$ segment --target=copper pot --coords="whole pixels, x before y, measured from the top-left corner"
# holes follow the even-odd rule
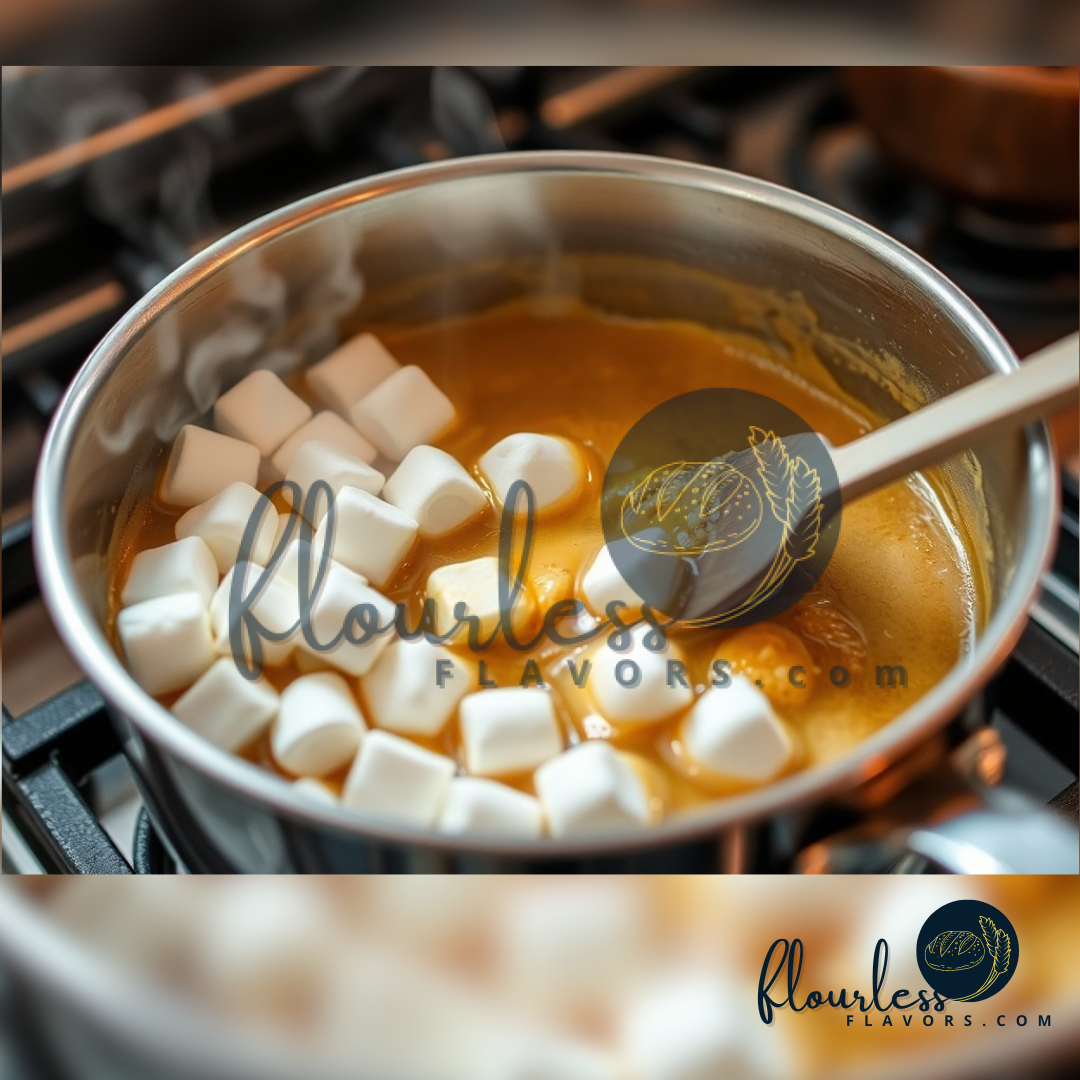
[[[845,71],[845,83],[855,109],[872,130],[883,151],[905,169],[958,196],[997,208],[1073,219],[1078,215],[1078,122],[1080,118],[1080,82],[1077,67],[995,66],[915,66],[911,67],[851,67]]]

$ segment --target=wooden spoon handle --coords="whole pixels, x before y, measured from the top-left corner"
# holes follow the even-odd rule
[[[987,377],[833,451],[833,460],[845,502],[929,464],[938,463],[946,457],[994,434],[1002,434],[1077,402],[1080,379],[1080,335],[1075,334],[1033,354],[1024,361],[1019,369]]]

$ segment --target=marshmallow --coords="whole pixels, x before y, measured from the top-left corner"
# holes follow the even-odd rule
[[[285,477],[299,448],[310,441],[335,444],[350,455],[370,464],[377,455],[376,448],[351,425],[331,411],[322,411],[289,436],[272,456],[271,465],[279,476]]]
[[[632,642],[630,649],[624,652],[615,652],[604,639],[593,653],[594,667],[588,686],[598,710],[610,723],[655,723],[690,705],[695,698],[682,653],[669,641],[661,652],[649,651],[643,641],[652,631],[648,626],[640,625],[631,632]]]
[[[343,627],[353,639],[361,639],[367,631],[359,625],[358,618],[346,618],[358,605],[369,605],[373,610],[364,613],[365,626],[376,620],[380,628],[393,623],[396,609],[394,603],[367,585],[364,578],[338,563],[330,561],[320,594],[314,598],[310,614],[310,627],[319,645],[326,645],[342,635]],[[312,649],[301,629],[296,638],[298,653],[306,653],[348,675],[363,675],[373,666],[380,653],[393,640],[393,629],[381,631],[362,642],[343,637],[331,651]]]
[[[380,472],[335,444],[323,442],[309,442],[302,445],[294,455],[285,479],[297,483],[301,492],[301,505],[297,509],[303,509],[311,486],[317,480],[325,481],[329,485],[335,499],[345,487],[366,491],[376,497],[383,489],[385,478]],[[326,513],[326,499],[320,498],[312,524],[317,526]]]
[[[325,805],[337,805],[338,801],[337,795],[327,784],[320,780],[312,777],[302,776],[291,783],[292,789],[304,798]]]
[[[351,407],[349,417],[354,426],[386,457],[400,462],[413,447],[431,442],[452,424],[456,415],[453,404],[422,369],[413,365],[399,369]]]
[[[172,712],[190,728],[224,750],[232,752],[243,748],[263,732],[278,712],[279,698],[273,687],[262,677],[254,681],[245,678],[230,658],[220,658],[172,705]]]
[[[314,1068],[298,1070],[325,1077],[352,1077],[383,1080],[481,1080],[478,1057],[495,1022],[481,995],[452,970],[446,970],[420,946],[415,936],[406,943],[387,939],[382,921],[356,935],[338,932],[333,966],[325,971],[317,1007],[311,1014],[315,1024],[304,1032]],[[420,878],[426,887],[428,921],[437,920],[442,899],[439,877]]]
[[[599,618],[604,618],[608,604],[614,601],[619,601],[632,611],[640,607],[643,601],[624,579],[616,567],[607,544],[603,544],[597,551],[582,578],[581,591],[589,610]]]
[[[666,612],[678,603],[678,592],[689,571],[684,560],[670,556],[661,556],[640,549],[624,537],[599,547],[582,577],[581,590],[589,610],[599,618],[605,618],[608,604],[614,601],[621,601],[630,612],[635,612],[644,602],[642,596],[628,584],[616,564],[613,550],[634,581],[649,594],[646,598],[655,609]],[[662,529],[654,527],[642,531],[634,539],[645,540],[667,537]]]
[[[224,574],[235,564],[239,556],[241,543],[253,514],[261,513],[261,521],[255,536],[255,542],[246,554],[254,561],[264,565],[271,556],[279,517],[271,502],[253,487],[239,482],[230,485],[207,501],[188,510],[176,523],[175,529],[177,540],[196,535],[204,540],[214,556],[219,571]]]
[[[181,592],[196,592],[208,604],[217,586],[218,570],[213,554],[204,541],[196,535],[141,552],[135,557],[121,595],[122,606],[129,606],[144,600]]]
[[[307,383],[315,397],[325,405],[343,416],[347,416],[350,408],[364,396],[399,369],[400,365],[373,334],[363,333],[348,340],[325,358],[308,369],[306,373]]]
[[[458,528],[487,509],[487,498],[481,488],[458,462],[446,452],[430,446],[417,446],[408,452],[387,483],[382,497],[418,522],[420,534],[427,537],[440,537]]]
[[[466,614],[480,618],[480,641],[486,641],[500,623],[499,560],[491,556],[440,567],[429,575],[426,586],[426,595],[435,601],[435,628],[440,637],[449,634],[458,621],[453,611],[458,603],[466,604]],[[511,614],[511,622],[514,631],[521,640],[528,634],[538,618],[535,600],[527,587],[523,586],[516,599]],[[451,640],[453,644],[467,645],[468,641],[468,628],[464,625]]]
[[[483,934],[492,897],[491,883],[481,875],[459,874],[409,875],[388,873],[352,877],[351,881],[360,888],[365,917],[380,927],[384,941],[395,939],[434,955],[442,950],[456,951],[466,941]]]
[[[433,825],[443,804],[455,771],[455,764],[449,757],[426,750],[403,738],[380,730],[372,730],[363,738],[360,751],[345,783],[343,802],[350,807],[390,818],[418,827],[429,827]]]
[[[301,675],[282,691],[279,711],[271,732],[271,750],[276,763],[289,774],[311,777],[321,777],[351,763],[359,747],[366,726],[348,685],[342,677],[334,673]]]
[[[235,573],[243,573],[241,599],[245,599],[253,593],[264,571],[264,567],[253,562],[239,564],[228,571],[218,587],[210,604],[210,620],[215,649],[219,655],[233,656],[230,627],[239,621],[239,615],[231,616],[231,592]],[[271,579],[261,593],[247,608],[260,624],[273,633],[284,633],[299,625],[299,606],[296,586],[275,578]],[[260,634],[261,657],[264,665],[277,666],[285,664],[292,656],[300,633],[298,628],[290,637],[281,641],[273,641]],[[242,633],[244,653],[250,660],[252,653],[249,634],[245,629]]]
[[[215,657],[206,606],[199,593],[183,592],[146,600],[121,610],[117,617],[117,631],[132,675],[148,694],[159,695],[184,688],[194,682],[213,662]]]
[[[470,777],[458,777],[453,780],[438,820],[438,831],[455,835],[470,835],[481,834],[528,839],[540,838],[543,826],[542,812],[538,799],[493,780]]]
[[[296,1002],[311,999],[336,945],[333,912],[321,892],[298,880],[280,880],[271,888],[258,879],[235,878],[219,881],[209,898],[208,909],[204,913],[199,941],[188,958],[201,987],[211,1000],[226,1003],[227,1007],[257,1015],[281,1016],[296,1008]]]
[[[257,481],[259,469],[259,450],[251,444],[193,425],[184,425],[174,440],[160,487],[160,497],[165,503],[182,507],[192,507],[211,499],[233,483],[242,483],[253,487]]]
[[[648,971],[655,940],[649,909],[640,890],[620,879],[600,877],[548,881],[512,891],[499,906],[495,919],[495,952],[505,988],[533,1013],[553,1014],[563,1018],[580,1018],[613,1008]]]
[[[713,772],[747,781],[762,782],[773,779],[787,765],[793,751],[787,732],[773,711],[768,698],[747,677],[735,675],[728,686],[709,688],[696,702],[682,723],[682,741],[691,756]]]
[[[638,1080],[711,1080],[716,1077],[738,1077],[742,1080],[763,1080],[783,1074],[775,1042],[757,1037],[759,1029],[744,1022],[743,992],[712,972],[690,972],[667,978],[664,983],[650,987],[626,1012],[620,1025],[620,1043],[631,1074]]]
[[[363,680],[361,691],[372,721],[380,727],[404,734],[434,736],[440,733],[474,683],[471,669],[450,651],[421,637],[411,641],[401,640],[385,650]]]
[[[289,528],[290,521],[295,521],[290,540],[283,553],[274,560],[273,570],[275,579],[287,582],[294,586],[298,583],[301,548],[305,528],[303,520],[299,515],[294,516],[290,509],[278,514],[278,525],[273,544],[272,557],[276,554]],[[318,567],[318,556],[322,549],[322,544],[315,545],[315,532],[313,528],[309,533],[311,558],[310,571],[313,577]]]
[[[509,687],[500,689],[489,689],[471,694],[462,701],[460,709],[461,734],[468,771],[475,775],[497,776],[531,770],[561,752],[563,739],[551,695],[548,691],[537,688]]]
[[[311,418],[312,410],[305,402],[288,388],[277,375],[269,371],[259,370],[251,373],[219,398],[214,405],[213,414],[215,426],[219,432],[254,445],[263,457],[268,457],[294,432]]]
[[[366,491],[345,486],[334,501],[334,529],[332,539],[332,557],[355,572],[363,575],[377,586],[385,586],[411,549],[416,539],[418,528],[415,519]],[[328,536],[328,519],[324,518],[316,533],[316,543],[326,543]]]
[[[649,797],[635,770],[606,741],[589,741],[572,748],[542,765],[534,775],[535,788],[543,806],[551,834],[556,838],[647,825],[650,820]]]
[[[500,505],[505,503],[510,486],[517,480],[524,480],[532,490],[537,515],[563,507],[583,487],[586,477],[585,464],[575,447],[565,439],[530,433],[519,433],[504,438],[488,450],[479,460],[479,466]],[[517,506],[520,510],[524,503],[519,501]]]
[[[324,539],[313,537],[309,545],[299,538],[292,541],[274,567],[274,579],[288,584],[295,592],[298,586],[301,555],[308,561],[310,583],[313,585],[318,569]],[[366,584],[368,580],[361,575],[357,575]],[[280,515],[284,518],[288,515]]]

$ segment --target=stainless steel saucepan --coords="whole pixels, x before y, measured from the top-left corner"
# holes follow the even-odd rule
[[[202,415],[218,394],[253,367],[283,371],[321,356],[337,342],[343,317],[408,322],[477,311],[514,295],[547,299],[570,291],[609,310],[634,316],[683,318],[759,334],[775,342],[797,324],[842,388],[885,416],[896,416],[1018,360],[984,315],[946,279],[910,251],[856,219],[784,188],[708,168],[631,155],[552,152],[478,157],[423,166],[351,183],[279,210],[231,234],[185,264],[133,308],[95,349],[59,408],[42,456],[35,497],[35,546],[43,593],[66,644],[105,696],[157,827],[182,862],[194,871],[524,870],[542,864],[580,870],[790,868],[795,850],[874,805],[881,840],[905,840],[949,869],[1059,870],[1063,825],[1013,805],[998,811],[1023,842],[972,840],[961,816],[947,833],[912,829],[921,817],[971,809],[977,801],[949,786],[951,752],[973,734],[971,702],[1014,647],[1057,532],[1057,477],[1044,426],[973,449],[948,465],[958,504],[989,566],[991,612],[971,649],[941,682],[894,721],[838,760],[637,833],[581,842],[514,843],[439,837],[308,802],[281,780],[202,741],[141,690],[125,671],[103,632],[109,548],[128,494],[182,424]],[[522,371],[523,389],[542,372]]]

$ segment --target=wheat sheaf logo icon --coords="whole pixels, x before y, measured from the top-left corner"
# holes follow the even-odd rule
[[[1010,936],[1006,931],[998,928],[993,919],[981,915],[978,920],[981,932],[981,938],[970,931],[946,931],[937,935],[925,948],[925,959],[928,966],[938,971],[955,972],[972,970],[985,963],[988,956],[991,961],[991,967],[982,985],[974,993],[952,999],[959,1002],[973,1000],[985,993],[996,980],[1009,972],[1012,958],[1012,945]]]
[[[773,596],[783,585],[796,565],[814,556],[821,530],[821,482],[817,471],[801,457],[792,457],[774,431],[750,426],[748,442],[752,457],[746,452],[707,462],[674,462],[655,469],[625,496],[620,514],[623,535],[635,547],[654,554],[692,557],[733,548],[754,537],[763,521],[765,503],[779,527],[778,546],[773,560],[750,596],[731,609],[694,622],[711,625],[739,617]]]

